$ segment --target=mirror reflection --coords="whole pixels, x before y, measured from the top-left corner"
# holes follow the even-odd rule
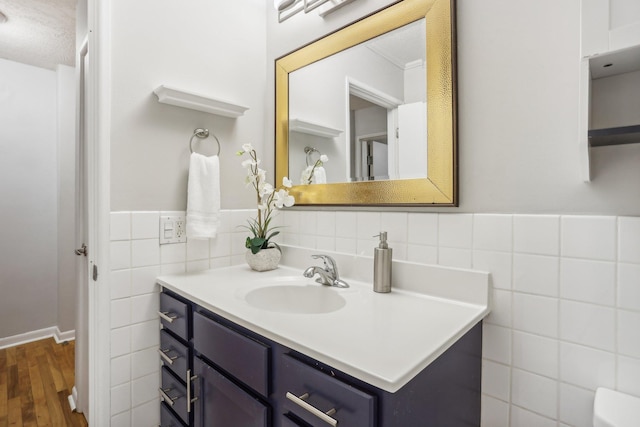
[[[289,172],[295,183],[300,185],[423,178],[427,177],[427,95],[426,23],[424,18],[404,26],[289,73]]]
[[[295,185],[289,190],[296,199],[296,205],[357,206],[457,206],[456,96],[454,0],[402,0],[277,59],[275,65],[275,158],[276,180],[290,176]],[[310,181],[313,185],[300,185],[305,173],[314,175]],[[318,178],[313,166],[325,174]]]

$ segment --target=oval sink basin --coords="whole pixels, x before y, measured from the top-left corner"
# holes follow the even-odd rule
[[[269,311],[286,313],[311,314],[329,313],[338,310],[343,307],[346,303],[345,299],[334,290],[328,287],[320,285],[308,285],[304,286],[286,285],[278,285],[276,286],[269,286],[255,289],[247,293],[245,297],[246,302],[255,307]]]

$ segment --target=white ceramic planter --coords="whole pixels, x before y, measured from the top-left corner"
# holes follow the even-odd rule
[[[261,249],[258,253],[254,254],[248,249],[245,256],[246,261],[251,268],[256,271],[268,271],[277,268],[281,258],[281,251],[277,248]]]

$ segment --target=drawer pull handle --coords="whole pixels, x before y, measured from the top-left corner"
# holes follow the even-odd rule
[[[167,393],[171,391],[171,388],[163,389],[164,388],[159,388],[162,400],[164,400],[169,406],[173,406],[174,402],[182,396],[178,396],[172,397],[167,394]]]
[[[324,412],[315,407],[304,400],[309,399],[309,393],[305,393],[298,397],[290,392],[286,392],[286,398],[297,404],[297,405],[321,419],[321,420],[334,427],[338,426],[338,421],[330,416],[336,414],[336,410],[337,409],[333,408],[328,411]]]
[[[192,403],[193,403],[198,400],[198,397],[191,398],[191,382],[199,377],[196,375],[192,376],[191,374],[191,370],[189,369],[186,374],[187,390],[187,413],[191,412]]]
[[[158,351],[160,355],[163,360],[164,361],[170,365],[173,365],[174,361],[180,356],[175,356],[171,357],[166,354],[171,351],[172,351],[171,347],[166,349],[158,349]]]
[[[160,312],[159,310],[158,314],[161,318],[169,323],[174,323],[172,322],[178,318],[178,317],[175,313],[167,312]]]

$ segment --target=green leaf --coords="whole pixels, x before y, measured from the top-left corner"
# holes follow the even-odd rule
[[[268,239],[260,237],[256,237],[250,240],[252,240],[252,246],[257,246],[261,247],[266,241]]]
[[[269,240],[275,236],[281,233],[279,232],[281,231],[273,231],[267,238],[266,240]]]

